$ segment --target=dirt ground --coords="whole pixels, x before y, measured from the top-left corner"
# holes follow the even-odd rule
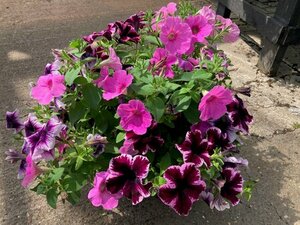
[[[42,73],[44,65],[52,60],[50,50],[54,48],[62,48],[67,45],[68,41],[101,29],[109,22],[125,18],[132,13],[151,8],[155,10],[169,1],[163,0],[130,0],[126,1],[118,0],[13,0],[1,0],[0,7],[0,113],[1,117],[0,142],[0,225],[7,225],[20,224],[24,225],[39,224],[120,224],[124,225],[139,224],[143,225],[216,224],[223,225],[241,224],[300,225],[300,128],[300,82],[299,75],[290,72],[285,74],[283,78],[269,78],[257,71],[256,65],[258,58],[257,54],[241,40],[232,45],[222,45],[221,48],[225,49],[234,64],[232,74],[234,86],[249,85],[253,90],[251,98],[245,98],[250,112],[255,116],[255,123],[251,128],[252,135],[243,138],[245,144],[241,150],[241,155],[249,160],[249,168],[246,173],[259,181],[254,191],[252,199],[224,212],[211,211],[203,202],[196,203],[188,217],[179,217],[172,210],[160,203],[158,199],[147,199],[133,208],[128,201],[122,201],[118,211],[106,213],[102,209],[94,208],[84,197],[78,206],[73,207],[68,204],[60,204],[56,210],[51,209],[43,196],[37,196],[28,190],[23,189],[16,177],[17,167],[6,162],[4,152],[9,148],[17,144],[12,141],[10,133],[5,130],[4,116],[6,111],[18,108],[25,115],[28,111],[28,106],[34,104],[29,97],[29,83],[34,81]],[[295,59],[298,53],[293,47],[290,58]]]

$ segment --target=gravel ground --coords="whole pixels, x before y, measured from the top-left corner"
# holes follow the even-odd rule
[[[156,225],[169,224],[228,224],[266,224],[275,225],[283,224],[300,225],[300,163],[299,159],[300,131],[296,125],[300,123],[300,85],[298,81],[299,76],[285,73],[284,79],[266,77],[257,70],[256,65],[258,57],[243,41],[239,40],[235,45],[222,45],[231,58],[234,65],[232,73],[234,86],[249,85],[253,90],[251,98],[245,98],[249,109],[255,117],[255,123],[252,127],[252,136],[243,137],[245,144],[242,148],[242,156],[249,159],[250,164],[246,173],[259,181],[254,191],[252,200],[224,212],[211,211],[204,203],[200,202],[195,204],[188,218],[179,217],[172,210],[160,203],[158,199],[146,199],[142,204],[132,207],[128,201],[122,201],[117,211],[106,213],[102,209],[93,208],[84,197],[78,206],[73,207],[68,204],[59,204],[56,211],[48,207],[43,196],[37,196],[29,191],[22,188],[16,177],[17,167],[4,161],[4,151],[17,144],[12,141],[10,133],[4,129],[5,123],[1,118],[0,141],[1,150],[0,165],[0,224],[6,225],[21,224],[126,224]],[[29,97],[28,83],[34,81],[42,72],[44,65],[52,60],[50,50],[54,48],[63,48],[70,40],[103,28],[109,22],[125,18],[129,15],[140,10],[157,9],[169,1],[147,0],[110,1],[106,0],[1,0],[0,11],[0,115],[4,115],[6,111],[18,108],[25,115],[28,111],[28,107],[33,104]],[[290,57],[295,60],[294,56]]]

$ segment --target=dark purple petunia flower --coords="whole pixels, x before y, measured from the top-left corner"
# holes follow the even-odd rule
[[[137,135],[133,132],[127,132],[123,146],[120,148],[120,152],[124,154],[129,154],[134,155],[139,153],[145,155],[149,150],[153,152],[159,149],[164,144],[164,140],[163,140],[158,132],[158,130],[157,123],[153,122],[150,128],[148,128],[147,133],[143,135]]]
[[[196,131],[191,131],[187,132],[184,142],[181,144],[176,144],[176,148],[183,154],[183,158],[185,163],[188,162],[194,163],[195,165],[201,167],[204,163],[206,167],[210,167],[211,163],[210,160],[210,156],[209,152],[212,150],[211,147],[206,139],[203,139],[202,134],[200,130],[194,130]]]
[[[248,160],[246,159],[240,158],[242,157],[237,158],[233,156],[229,156],[231,157],[224,157],[223,162],[224,160],[224,168],[231,167],[231,168],[246,167],[248,166]]]
[[[93,156],[96,158],[97,158],[104,152],[105,144],[107,144],[108,143],[107,138],[102,136],[98,134],[92,135],[93,134],[89,134],[87,137],[87,142],[85,143],[93,148],[94,148]]]
[[[248,125],[252,123],[253,121],[253,116],[249,115],[248,111],[247,110],[244,106],[242,99],[240,99],[236,94],[233,101],[233,102],[228,105],[227,104],[227,109],[229,116],[229,117],[233,122],[233,126],[242,132],[242,133],[247,134],[249,133],[249,129]]]
[[[197,123],[192,125],[191,128],[192,131],[199,130],[200,130],[203,135],[205,135],[206,131],[211,127],[213,126],[210,122],[206,121],[201,121]]]
[[[23,179],[25,175],[26,171],[26,165],[27,167],[26,159],[22,159],[20,163],[20,164],[17,177],[19,179]]]
[[[236,140],[237,138],[237,132],[238,130],[233,127],[231,119],[225,113],[225,115],[221,117],[221,118],[217,120],[212,122],[213,123],[215,127],[219,128],[222,132],[224,134],[226,134],[230,142],[232,142]]]
[[[235,150],[235,145],[231,143],[226,133],[222,135],[222,131],[218,128],[216,127],[212,127],[207,130],[207,139],[210,145],[211,145],[211,149],[220,148],[221,148],[221,151],[226,152]],[[213,154],[212,150],[209,154]]]
[[[5,152],[6,156],[5,160],[9,161],[11,163],[16,163],[18,161],[27,158],[24,155],[13,149],[9,149],[9,150]]]
[[[134,27],[134,28],[137,32],[145,26],[145,22],[143,17],[144,15],[144,14],[142,11],[141,13],[135,14],[129,17],[125,22]]]
[[[140,40],[140,36],[136,31],[134,27],[126,22],[118,21],[116,23],[115,21],[116,33],[117,35],[118,33],[117,41],[118,39],[119,43],[125,43],[129,41],[131,42],[138,43]]]
[[[221,175],[223,180],[219,180],[216,182],[218,186],[220,189],[220,195],[231,202],[233,206],[237,205],[238,204],[240,200],[237,196],[238,195],[243,192],[243,179],[239,171],[236,170],[232,168],[223,168]]]
[[[28,144],[30,147],[33,161],[35,162],[39,161],[43,159],[48,160],[50,160],[54,158],[54,148],[56,141],[55,137],[59,135],[60,132],[64,126],[57,118],[53,117],[45,124],[43,124],[43,127],[39,130],[30,136],[25,138],[25,140]]]
[[[30,113],[28,116],[28,118],[24,123],[25,136],[28,137],[35,133],[36,132],[42,129],[43,125],[43,124],[39,122],[37,118],[34,114]]]
[[[24,127],[23,123],[20,120],[19,116],[19,112],[16,110],[12,112],[6,112],[6,127],[9,129],[15,129],[16,134],[17,133],[21,131]]]
[[[131,199],[133,205],[140,203],[143,199],[150,196],[149,190],[152,185],[150,182],[145,185],[142,184],[142,180],[147,177],[149,169],[150,163],[146,157],[138,155],[133,157],[127,154],[123,154],[119,156],[114,158],[110,162],[109,168],[108,170],[109,174],[106,180],[106,185],[107,189],[111,194],[115,194],[122,190],[123,195],[130,199]]]
[[[92,34],[85,36],[83,36],[83,40],[90,44],[92,44],[96,38],[100,37],[101,35],[102,37],[101,32],[93,32]]]
[[[162,201],[165,204],[169,206],[175,210],[179,215],[187,216],[192,207],[192,204],[200,198],[200,194],[205,188],[205,182],[201,179],[200,175],[200,171],[195,167],[195,164],[191,163],[186,163],[180,166],[171,166],[166,170],[164,174],[164,178],[166,179],[167,183],[163,185],[159,188],[158,196]]]

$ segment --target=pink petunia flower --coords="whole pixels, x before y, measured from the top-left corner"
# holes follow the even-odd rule
[[[55,97],[59,97],[63,95],[66,89],[66,87],[64,84],[64,76],[60,75],[49,74],[47,75],[40,76],[37,82],[37,85],[32,88],[31,93],[32,98],[36,99],[39,103],[39,104],[46,105],[50,103],[54,98]]]
[[[165,19],[169,16],[173,16],[177,10],[177,4],[173,2],[169,2],[167,6],[163,6],[161,9],[156,12],[156,16],[152,21],[152,29],[155,31],[159,31],[163,25],[165,21]],[[159,19],[160,19],[160,21],[156,21]]]
[[[112,209],[117,207],[118,205],[118,201],[122,196],[120,192],[116,193],[117,194],[112,194],[107,191],[106,184],[106,179],[109,173],[105,171],[100,172],[96,173],[94,180],[94,187],[90,190],[88,194],[88,198],[91,202],[93,206],[97,207],[101,206],[105,209],[108,210],[112,210]]]
[[[218,15],[217,18],[217,20],[221,22],[223,24],[218,28],[222,30],[222,31],[226,30],[228,32],[224,35],[223,40],[224,42],[231,43],[237,41],[239,37],[240,33],[240,29],[238,27],[231,19],[227,18],[223,18],[223,17]]]
[[[204,16],[198,15],[194,16],[190,16],[184,21],[190,26],[192,33],[193,37],[197,42],[204,43],[206,42],[205,38],[209,36],[213,30],[213,27]]]
[[[200,11],[200,15],[206,18],[209,23],[213,25],[215,24],[216,17],[216,13],[212,8],[211,10],[211,6],[204,6]]]
[[[165,76],[169,78],[173,78],[174,77],[174,73],[172,69],[172,65],[173,65],[176,63],[177,59],[175,55],[169,54],[169,52],[163,48],[157,48],[154,53],[152,58],[150,60],[150,64],[153,70],[155,75],[161,75]]]
[[[199,65],[199,60],[191,57],[189,57],[185,60],[180,57],[178,58],[179,60],[179,66],[182,70],[187,71],[189,72],[194,70],[195,66]]]
[[[22,181],[22,186],[26,188],[35,180],[37,176],[39,176],[42,172],[42,171],[33,161],[30,154],[26,158],[26,164],[25,175]]]
[[[117,70],[112,77],[107,77],[105,81],[102,86],[103,90],[104,90],[103,97],[106,100],[110,100],[122,94],[125,94],[128,86],[130,86],[132,82],[133,78],[134,77],[130,74],[126,74],[128,73],[124,70]]]
[[[151,126],[152,118],[151,114],[140,100],[131,100],[126,104],[120,104],[117,109],[117,113],[121,118],[120,124],[125,131],[132,131],[136,134],[138,135],[142,135],[146,133],[147,132],[147,128]]]
[[[107,66],[103,66],[105,67],[102,67],[100,71],[100,75],[98,79],[97,77],[97,79],[93,81],[96,85],[97,87],[101,88],[109,76],[109,68]]]
[[[122,69],[122,65],[120,59],[117,55],[113,48],[110,47],[109,50],[109,58],[104,60],[100,63],[100,66],[103,67],[105,66],[114,70],[115,71],[120,70]]]
[[[216,86],[212,89],[202,98],[198,108],[201,112],[200,119],[204,121],[211,119],[215,120],[220,118],[222,116],[227,112],[226,105],[227,105],[232,102],[233,99],[231,91],[223,87],[224,86]]]
[[[184,23],[179,17],[169,17],[165,20],[165,24],[162,26],[161,31],[160,38],[165,47],[169,52],[174,54],[175,53],[183,54],[188,50],[189,50],[191,42],[192,32],[188,24]]]

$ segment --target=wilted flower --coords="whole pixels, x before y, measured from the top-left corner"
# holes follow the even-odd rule
[[[165,22],[161,29],[160,38],[166,49],[171,53],[176,54],[174,53],[184,54],[190,48],[192,33],[190,27],[179,18],[177,17],[168,17],[165,21]]]
[[[123,154],[119,156],[112,159],[109,166],[109,171],[108,169],[109,174],[106,179],[106,186],[108,191],[113,194],[120,193],[118,192],[122,191],[124,196],[131,199],[133,205],[140,203],[143,199],[150,196],[149,188],[151,187],[151,183],[145,184],[147,185],[142,184],[143,179],[147,177],[149,169],[150,164],[149,160],[145,157],[140,155],[132,157],[132,156],[127,154]]]
[[[205,121],[211,119],[215,120],[220,118],[222,116],[227,112],[226,105],[227,105],[232,102],[232,96],[231,91],[223,87],[218,85],[219,86],[216,86],[212,89],[205,95],[202,98],[198,108],[201,112],[200,119]]]
[[[210,7],[212,6],[204,6],[200,11],[200,15],[201,15],[207,19],[210,24],[214,25],[215,24],[216,16],[216,12]]]
[[[97,158],[98,157],[104,152],[105,144],[107,144],[108,143],[107,138],[102,136],[98,134],[94,134],[96,135],[89,134],[87,137],[87,140],[86,145],[88,145],[94,148],[94,151],[93,156]]]
[[[248,160],[246,159],[244,159],[240,157],[237,158],[233,156],[229,156],[231,157],[224,157],[223,161],[224,163],[224,168],[230,167],[230,168],[247,167],[248,165]]]
[[[16,134],[17,133],[21,131],[24,127],[24,125],[20,120],[19,116],[19,112],[16,110],[12,112],[6,112],[6,127],[9,129],[15,129]]]
[[[165,76],[169,78],[173,78],[174,77],[174,73],[171,66],[175,64],[177,60],[176,56],[169,53],[166,49],[162,48],[157,48],[153,54],[153,56],[150,60],[151,69],[153,69],[155,75],[160,75]]]
[[[59,97],[63,95],[66,89],[66,87],[64,84],[64,76],[60,75],[48,74],[49,75],[44,75],[40,76],[35,87],[32,88],[31,93],[32,98],[36,99],[40,104],[45,105],[49,104],[53,99],[55,97]]]
[[[11,163],[15,163],[19,160],[25,159],[24,155],[13,149],[9,149],[9,150],[5,152],[6,156],[5,160],[9,161]]]
[[[46,75],[51,74],[60,75],[59,69],[61,68],[62,64],[63,63],[59,60],[57,59],[52,63],[50,63],[52,64],[48,63],[45,68],[44,74]]]
[[[200,130],[194,130],[196,131],[191,131],[187,132],[184,142],[181,144],[176,144],[176,148],[183,154],[183,158],[185,163],[188,162],[194,163],[195,165],[201,167],[204,163],[206,167],[210,167],[211,164],[210,160],[210,156],[209,151],[210,153],[211,149],[210,145],[206,139],[203,139],[202,135]]]
[[[26,166],[25,173],[24,177],[22,181],[22,186],[26,188],[27,187],[35,180],[37,176],[39,176],[42,172],[42,171],[33,161],[30,155],[29,154],[26,158]]]
[[[219,27],[217,27],[223,31],[226,31],[225,35],[223,37],[224,42],[230,43],[233,42],[237,41],[239,37],[240,33],[240,31],[238,27],[231,19],[227,18],[223,18],[223,17],[218,15],[216,18],[217,18],[217,20],[221,22],[221,26]]]
[[[249,129],[248,125],[252,123],[253,121],[253,116],[250,115],[244,105],[243,101],[236,95],[235,94],[233,101],[228,105],[227,106],[229,117],[233,122],[233,127],[234,127],[239,130],[245,134],[247,134],[249,133]]]
[[[147,132],[147,128],[151,126],[152,118],[151,114],[149,112],[144,105],[140,100],[131,100],[126,104],[120,104],[117,109],[117,113],[121,118],[120,124],[125,131],[132,131],[136,134],[138,135],[142,135],[146,133]]]
[[[106,184],[106,179],[109,173],[105,171],[100,172],[96,173],[94,180],[94,187],[90,190],[88,194],[88,198],[91,202],[93,206],[97,207],[101,206],[105,209],[108,210],[112,210],[112,209],[117,207],[118,205],[118,201],[122,196],[120,192],[116,193],[117,194],[112,194],[107,191]]]
[[[105,81],[102,86],[103,90],[104,90],[103,97],[106,100],[110,100],[121,95],[126,93],[127,89],[131,84],[133,79],[133,76],[130,74],[126,74],[128,73],[124,70],[117,70],[119,71],[115,71],[112,77],[107,77],[105,80]]]
[[[178,214],[186,216],[192,208],[192,204],[200,198],[200,194],[205,188],[205,181],[201,180],[200,173],[193,163],[186,163],[180,166],[171,166],[167,169],[163,175],[167,182],[165,185],[160,186],[158,196],[162,201],[165,204],[169,206],[175,210]]]

